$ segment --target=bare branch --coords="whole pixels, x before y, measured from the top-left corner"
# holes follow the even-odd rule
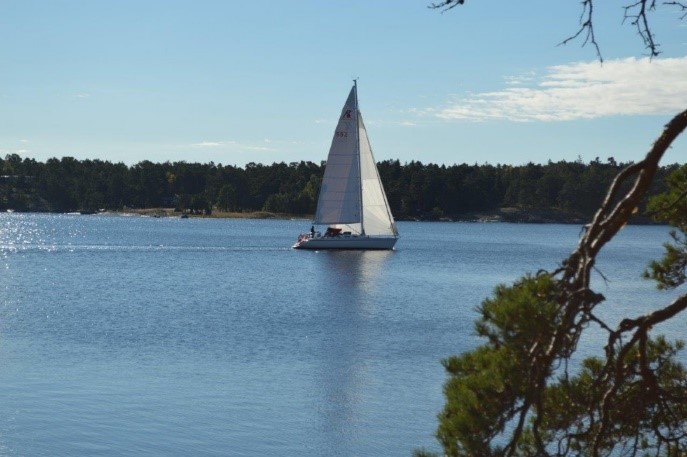
[[[575,34],[562,41],[559,45],[565,45],[569,42],[576,39],[584,34],[585,37],[583,42],[583,46],[589,43],[593,45],[596,50],[599,61],[603,63],[603,58],[601,54],[600,49],[595,37],[593,23],[593,0],[582,0],[583,10],[580,17],[580,27]]]
[[[439,3],[433,3],[429,5],[429,8],[434,9],[442,9],[443,11],[441,12],[444,12],[454,8],[456,6],[464,4],[464,0],[445,0]]]
[[[643,331],[647,331],[652,327],[673,317],[687,308],[687,295],[682,295],[675,300],[670,305],[643,316],[633,319],[624,319],[619,325],[618,331],[622,332],[626,332],[635,328]]]
[[[682,2],[673,1],[671,2],[665,2],[662,4],[667,5],[676,6],[680,8],[682,11],[686,11],[681,17],[681,19],[683,19],[687,16],[687,4],[686,4]]]
[[[634,210],[648,190],[658,167],[658,163],[672,143],[687,127],[687,109],[670,121],[647,155],[642,161],[627,167],[615,179],[601,207],[597,212],[592,223],[580,242],[578,249],[579,253],[595,256],[604,245],[627,223]],[[613,207],[613,201],[623,181],[636,174],[633,188]]]
[[[647,13],[655,10],[655,0],[638,0],[638,1],[623,8],[625,10],[623,22],[628,19],[630,19],[630,23],[636,27],[639,35],[643,41],[650,54],[650,57],[655,57],[659,55],[658,46],[654,39],[654,35],[651,31],[648,18]]]

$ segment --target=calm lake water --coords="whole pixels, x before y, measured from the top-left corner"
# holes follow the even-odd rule
[[[473,332],[474,309],[499,283],[512,281],[528,271],[554,267],[577,245],[579,226],[399,222],[401,237],[394,252],[308,252],[289,249],[299,232],[309,230],[309,221],[178,219],[110,216],[0,214],[0,456],[190,456],[397,456],[409,455],[417,448],[438,449],[434,436],[445,376],[439,360],[480,344]],[[670,294],[656,294],[651,283],[638,278],[649,259],[659,257],[668,231],[663,227],[627,227],[606,251],[598,266],[609,282],[597,278],[598,290],[609,299],[600,314],[610,321],[668,301]],[[670,335],[680,335],[677,323],[663,328]],[[584,342],[594,352],[594,334]]]

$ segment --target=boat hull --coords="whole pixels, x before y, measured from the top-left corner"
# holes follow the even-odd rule
[[[299,241],[292,247],[295,249],[321,250],[389,250],[393,249],[398,237],[393,237],[377,236],[373,237],[365,236],[341,236],[339,237],[328,237],[306,238]]]

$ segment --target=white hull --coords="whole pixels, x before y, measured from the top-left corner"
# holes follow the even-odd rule
[[[297,242],[292,248],[296,249],[323,250],[331,250],[335,249],[346,250],[353,250],[357,249],[364,250],[392,250],[398,237],[388,236],[376,236],[372,237],[366,236],[343,236],[329,237],[304,238]]]

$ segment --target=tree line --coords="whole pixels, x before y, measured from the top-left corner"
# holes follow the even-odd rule
[[[250,163],[243,167],[210,163],[167,162],[155,163],[145,160],[131,166],[100,160],[78,160],[72,157],[52,158],[44,162],[11,154],[0,160],[0,210],[55,212],[111,210],[138,208],[172,207],[180,211],[209,214],[213,212],[266,212],[296,215],[314,214],[325,163],[301,162],[266,164]],[[595,212],[614,177],[628,163],[618,163],[611,157],[603,161],[598,158],[588,163],[563,161],[523,165],[457,164],[448,166],[414,161],[402,164],[397,160],[381,161],[378,167],[393,214],[398,219],[420,219],[463,218],[481,214],[492,214],[503,208],[550,213],[562,220],[587,219]],[[661,168],[649,196],[665,191],[664,177],[678,166],[670,165]]]

